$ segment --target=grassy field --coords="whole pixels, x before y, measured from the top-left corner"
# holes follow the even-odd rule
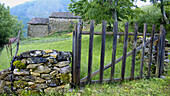
[[[72,34],[65,34],[63,35],[59,34],[55,34],[50,36],[42,38],[38,38],[28,39],[20,42],[19,53],[17,54],[30,50],[41,50],[52,49],[60,51],[72,51]],[[81,78],[82,78],[87,75],[88,68],[88,54],[89,40],[89,36],[85,36],[85,34],[82,38],[82,43],[81,68]],[[92,71],[95,71],[100,68],[100,63],[101,45],[101,36],[94,36],[94,45],[93,56],[93,60]],[[106,40],[105,57],[105,65],[109,64],[111,62],[112,52],[112,45],[113,37],[111,36],[106,36]],[[1,53],[0,60],[0,70],[2,70],[10,67],[10,56],[7,52],[5,48],[4,48]],[[123,43],[118,43],[117,45],[117,49],[116,58],[118,58],[122,56],[123,52]],[[132,56],[128,57],[126,63],[126,77],[130,76],[131,61],[131,57]],[[121,68],[121,63],[120,61],[117,65],[116,63],[116,72],[115,76],[116,78],[120,78]],[[110,68],[105,71],[104,72],[104,79],[109,79],[110,73]],[[136,76],[139,72],[138,71],[139,67],[139,63],[137,60],[136,67]],[[97,75],[92,79],[99,79],[99,75]],[[131,50],[129,47],[127,52]],[[12,51],[15,52],[15,50]],[[13,46],[15,46],[14,44]],[[59,36],[60,35],[62,36]]]
[[[130,81],[127,81],[121,84],[119,83],[109,84],[105,84],[99,85],[101,84],[88,85],[82,90],[75,90],[64,93],[64,95],[73,95],[77,96],[81,95],[86,96],[92,95],[103,96],[108,95],[112,96],[123,95],[132,95],[130,96],[137,95],[145,95],[152,96],[150,95],[163,96],[168,96],[170,87],[170,75],[169,75],[164,79],[153,78],[146,80]],[[72,51],[72,34],[62,33],[56,33],[56,34],[49,36],[41,38],[37,38],[27,39],[20,42],[19,53],[21,53],[30,50],[41,50],[52,49],[60,51]],[[87,75],[88,57],[89,38],[90,37],[86,35],[82,36],[82,49],[81,54],[82,52],[81,59],[81,78],[85,77]],[[93,64],[92,68],[92,72],[93,72],[100,68],[100,64],[101,44],[101,36],[94,36]],[[111,62],[112,52],[112,45],[113,37],[111,36],[106,36],[105,60],[105,65],[109,64]],[[10,57],[5,48],[1,51],[0,60],[0,71],[2,70],[10,67]],[[125,76],[128,77],[130,76],[131,60],[132,56],[129,56],[126,61],[126,72]],[[116,58],[118,58],[122,56],[123,52],[123,43],[118,42],[120,43],[117,44]],[[116,68],[115,72],[116,72],[115,76],[116,78],[120,78],[121,70],[121,63],[123,62],[120,62],[116,64]],[[136,61],[135,76],[139,75],[139,73],[140,61]],[[104,72],[104,79],[109,79],[110,77],[110,68],[105,71]],[[96,76],[91,79],[95,80],[99,80],[99,75],[96,75]],[[127,51],[128,53],[131,49],[129,46]],[[63,95],[63,93],[61,94],[58,93],[56,94]],[[52,94],[51,95],[54,93],[50,93],[46,95]]]

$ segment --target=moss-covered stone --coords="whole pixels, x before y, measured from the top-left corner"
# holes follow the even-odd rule
[[[22,69],[26,68],[26,64],[22,63],[21,60],[16,60],[18,61],[14,61],[13,64],[15,66],[17,67],[15,68]]]

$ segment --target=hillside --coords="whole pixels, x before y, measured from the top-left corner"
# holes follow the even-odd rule
[[[23,21],[24,26],[25,24],[25,30],[26,28],[27,22],[29,22],[32,18],[37,17],[49,18],[47,17],[53,12],[68,12],[67,7],[68,9],[68,4],[72,3],[71,2],[71,0],[32,0],[34,1],[29,1],[14,7],[13,6],[10,10],[12,16],[13,15],[17,16],[19,21]]]

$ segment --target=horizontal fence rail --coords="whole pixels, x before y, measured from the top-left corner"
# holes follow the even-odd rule
[[[147,25],[145,22],[143,33],[138,33],[138,25],[136,22],[134,26],[134,31],[135,32],[131,33],[128,32],[129,28],[128,26],[128,22],[125,23],[125,32],[118,32],[118,22],[115,22],[113,28],[114,26],[114,28],[113,32],[106,32],[107,27],[106,29],[107,22],[103,20],[102,23],[102,32],[94,32],[94,22],[92,19],[90,22],[90,32],[86,31],[82,31],[82,20],[79,20],[77,24],[75,24],[75,30],[73,33],[73,47],[72,52],[73,50],[72,70],[72,84],[75,86],[79,86],[89,84],[100,83],[107,82],[107,83],[111,82],[115,82],[127,80],[133,80],[140,79],[144,78],[155,77],[155,76],[160,77],[163,72],[164,64],[164,59],[165,39],[165,35],[166,31],[161,24],[160,32],[159,34],[155,34],[155,25],[152,26],[152,31],[151,33],[147,33]],[[80,79],[81,53],[81,40],[82,36],[80,35],[90,35],[89,38],[89,44],[88,65],[88,71],[87,76],[83,77],[85,78]],[[94,35],[102,35],[101,53],[100,58],[100,69],[96,70],[97,71],[92,72],[92,58],[94,54],[93,53],[93,45]],[[111,52],[112,56],[111,63],[108,64],[104,66],[105,50],[105,43],[106,35],[113,35],[112,54]],[[151,75],[151,66],[153,62],[152,63],[153,47],[153,43],[154,41],[158,41],[158,51],[157,58],[156,71],[155,75]],[[116,58],[116,57],[117,35],[124,35],[124,40],[123,55],[117,59]],[[135,70],[135,61],[136,53],[140,51],[141,49],[141,58],[140,63],[139,76],[134,76]],[[146,46],[149,46],[149,49],[148,54],[149,52],[148,68],[147,75],[144,75],[143,71],[144,69],[144,62],[145,50]],[[130,56],[131,54],[132,56],[132,60],[130,72],[130,77],[125,77],[126,71],[125,72],[126,67],[130,67],[126,65],[126,58]],[[121,76],[120,77],[122,78],[114,78],[115,70],[115,65],[122,60]],[[127,53],[128,38],[129,34],[134,36],[133,46],[132,50]],[[103,75],[104,71],[109,68],[111,68],[111,72],[110,79],[103,79]],[[137,36],[143,36],[142,44],[138,46],[137,45]],[[92,77],[97,76],[95,75],[99,74],[99,80],[92,80]],[[151,36],[151,38],[150,39],[146,41],[146,36]]]
[[[82,31],[82,35],[89,35],[91,33],[88,31]],[[102,35],[102,32],[96,31],[95,30],[94,35]],[[114,35],[114,33],[112,32],[106,32],[106,35]],[[117,32],[117,35],[124,35],[124,32]],[[143,36],[143,33],[139,33],[140,32],[136,33],[139,35],[137,36]],[[134,35],[134,32],[130,32],[130,33],[127,34],[129,35]],[[146,36],[151,36],[151,33],[147,33]],[[155,36],[156,36],[160,34],[155,34]]]

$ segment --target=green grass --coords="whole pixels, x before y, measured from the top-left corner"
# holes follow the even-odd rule
[[[66,34],[59,36],[59,34],[55,34],[53,35],[41,38],[37,38],[27,39],[23,41],[20,42],[20,45],[18,54],[30,50],[41,50],[52,49],[60,51],[72,51],[72,34]],[[82,38],[82,49],[81,54],[82,52],[81,59],[81,78],[87,76],[88,68],[88,60],[89,36],[85,35],[83,35]],[[100,36],[94,36],[93,59],[92,72],[93,72],[100,68],[100,64],[101,46],[101,41],[102,37]],[[113,36],[106,36],[105,55],[105,65],[109,64],[111,62],[112,54],[112,46]],[[6,69],[10,67],[10,56],[7,52],[5,48],[4,48],[1,53],[0,60],[0,70]],[[128,77],[130,76],[131,60],[132,57],[131,56],[127,58],[126,65],[126,72],[125,76]],[[117,45],[116,58],[118,58],[122,56],[123,52],[123,43],[118,43]],[[116,68],[115,72],[116,72],[115,76],[116,78],[120,78],[121,68],[121,62],[120,62],[116,64]],[[105,71],[104,72],[104,79],[109,79],[110,77],[110,68]],[[136,68],[136,70],[135,70],[137,74],[135,74],[136,76],[139,72],[138,71],[139,67],[139,63],[137,63]],[[95,80],[93,79],[97,80],[99,79],[99,75],[97,75],[91,79]],[[130,48],[129,47],[127,52],[128,52],[132,49]],[[16,50],[13,50],[13,55],[15,51]],[[15,46],[14,44],[13,46]]]
[[[102,96],[108,95],[112,96],[123,95],[131,95],[129,96],[137,95],[141,95],[145,96],[146,95],[150,96],[151,95],[164,96],[168,96],[170,87],[170,76],[169,72],[168,75],[165,79],[154,78],[134,81],[126,81],[122,84],[118,83],[106,84],[99,85],[101,84],[88,85],[82,90],[73,90],[73,92],[69,92],[63,93],[68,96],[73,95],[83,95],[87,96],[91,95]],[[72,51],[72,34],[68,34],[56,33],[56,34],[49,36],[41,38],[37,38],[27,39],[23,41],[20,42],[19,53],[17,54],[30,50],[41,50],[52,49],[60,51]],[[86,35],[82,36],[82,49],[81,54],[82,52],[81,59],[81,79],[82,77],[87,76],[88,56],[89,38],[90,37]],[[100,64],[101,44],[101,36],[94,36],[93,59],[92,72],[93,72],[100,68]],[[105,61],[105,65],[109,64],[111,62],[113,37],[111,36],[106,36]],[[10,57],[5,48],[1,51],[0,60],[0,71],[4,69],[6,69],[10,67]],[[122,56],[123,52],[123,43],[118,42],[120,43],[117,44],[116,58],[118,58]],[[129,77],[130,75],[131,61],[131,56],[127,58],[126,63],[126,72],[125,77]],[[115,71],[115,78],[120,78],[121,70],[121,63],[123,62],[120,62],[116,64]],[[136,62],[135,71],[135,76],[139,75],[140,60]],[[110,77],[110,68],[104,71],[104,79],[109,79]],[[96,76],[91,79],[95,80],[99,80],[99,75],[96,75]],[[132,49],[128,47],[128,52]],[[15,50],[12,51],[15,52]],[[54,93],[49,93],[52,94]],[[47,96],[49,95],[48,93]]]

